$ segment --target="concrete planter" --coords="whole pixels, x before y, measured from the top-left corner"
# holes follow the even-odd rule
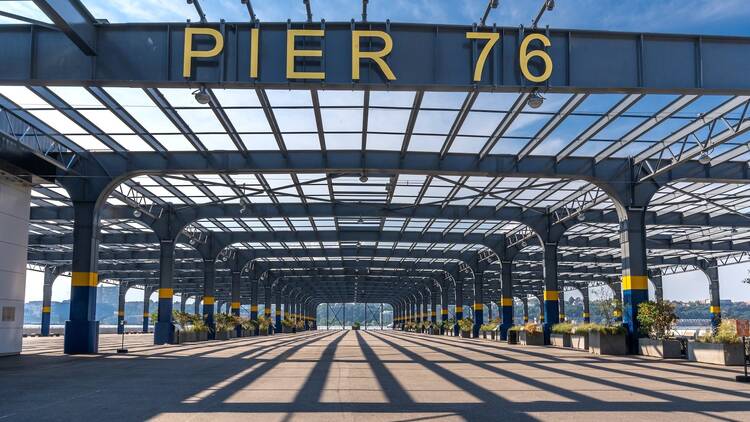
[[[543,333],[532,333],[525,331],[519,331],[519,343],[523,345],[544,346],[544,337]]]
[[[231,331],[217,331],[215,334],[215,339],[218,340],[228,340],[232,338],[234,338],[234,333]]]
[[[494,331],[482,331],[482,338],[487,340],[488,336],[491,340],[495,340],[496,336],[496,332]]]
[[[602,355],[624,355],[628,353],[626,337],[626,334],[610,335],[602,334],[596,330],[589,333],[589,351],[592,353]]]
[[[470,331],[461,331],[460,334],[461,338],[471,338],[472,336],[472,332]]]
[[[744,364],[744,352],[742,343],[731,344],[713,343],[704,343],[692,341],[688,343],[688,360],[694,361],[729,366],[738,366]]]
[[[558,334],[552,333],[550,337],[551,345],[558,347],[565,347],[567,348],[572,347],[571,334],[567,333],[563,334]]]
[[[517,331],[513,331],[509,330],[507,333],[507,343],[510,344],[518,344],[519,332]]]
[[[198,333],[194,331],[185,331],[181,330],[176,332],[176,343],[179,344],[198,341]]]
[[[294,333],[294,327],[284,326],[282,328],[282,332],[285,333]]]
[[[661,339],[639,338],[639,354],[646,356],[665,358],[682,358],[681,342],[677,340]]]
[[[571,340],[571,347],[578,350],[584,350],[589,351],[589,336],[588,332],[583,334],[571,334],[570,338]]]

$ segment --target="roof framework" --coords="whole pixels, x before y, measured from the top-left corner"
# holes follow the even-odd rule
[[[231,260],[252,272],[262,267],[265,281],[312,289],[310,298],[352,301],[366,293],[372,301],[393,302],[398,294],[382,285],[416,289],[431,274],[447,274],[436,283],[474,278],[487,271],[483,286],[487,300],[499,299],[500,266],[513,262],[514,295],[541,294],[545,236],[559,231],[559,279],[570,286],[617,283],[622,272],[618,213],[640,197],[623,193],[638,185],[652,191],[647,197],[647,240],[650,268],[665,273],[697,269],[703,261],[727,264],[746,261],[750,252],[750,197],[747,162],[750,157],[750,98],[745,87],[715,91],[697,89],[621,88],[596,89],[547,87],[543,105],[535,109],[528,106],[529,86],[494,91],[469,87],[409,86],[390,91],[384,86],[333,89],[305,83],[279,90],[277,84],[258,84],[251,88],[209,88],[210,102],[202,106],[193,99],[193,83],[100,84],[81,80],[79,84],[6,83],[0,86],[0,133],[11,146],[44,157],[55,169],[34,181],[29,249],[29,264],[69,269],[73,247],[73,198],[81,195],[71,184],[92,184],[93,175],[107,176],[111,185],[101,206],[99,260],[102,276],[131,283],[158,284],[159,245],[165,220],[177,219],[176,290],[193,295],[202,290],[203,261],[230,258],[217,272],[217,295],[231,297]],[[96,28],[83,28],[83,34],[62,26],[61,30],[88,56]],[[368,272],[361,284],[351,268]],[[453,292],[450,282],[440,287]]]

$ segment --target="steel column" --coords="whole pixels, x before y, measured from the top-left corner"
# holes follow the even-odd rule
[[[275,310],[274,308],[275,316],[275,325],[274,330],[276,333],[281,332],[282,328],[281,300],[281,295],[277,286],[275,293]]]
[[[99,324],[96,320],[96,289],[98,282],[97,263],[98,241],[98,220],[96,202],[73,201],[74,213],[73,236],[73,252],[71,282],[70,309],[70,319],[65,323],[64,353],[71,354],[98,353],[98,328]]]
[[[628,329],[629,347],[631,353],[636,353],[639,331],[639,324],[637,318],[637,312],[639,304],[648,301],[648,290],[646,236],[645,215],[645,208],[628,208],[627,213],[627,219],[620,223],[620,240],[622,252],[622,267],[623,271],[622,282],[623,322]]]
[[[119,285],[118,298],[117,323],[117,334],[123,334],[125,331],[125,311],[126,297],[126,293],[129,287],[128,283],[120,281]]]
[[[173,321],[173,299],[174,295],[173,284],[175,243],[172,239],[160,241],[160,280],[158,298],[158,320],[155,325],[154,334],[154,344],[171,344],[175,343],[175,327]]]
[[[455,315],[456,323],[454,327],[454,335],[459,337],[460,333],[460,329],[457,323],[463,319],[463,282],[456,279],[455,292]]]
[[[473,337],[478,339],[480,331],[480,326],[483,325],[484,310],[483,280],[483,271],[479,270],[475,270],[474,275],[474,301],[473,306],[474,316]]]
[[[549,242],[544,245],[544,284],[543,303],[545,320],[543,326],[545,344],[550,344],[551,325],[559,323],[559,300],[558,265],[557,254],[558,248],[557,243]]]
[[[149,286],[144,286],[144,293],[143,310],[142,333],[148,333],[149,331],[150,304],[150,297],[153,292],[153,288]]]
[[[524,297],[522,298],[523,308],[523,322],[524,324],[528,322],[529,322],[529,314],[528,297]],[[542,321],[541,316],[543,312],[543,306],[540,306],[540,321]]]
[[[235,265],[235,268],[233,268],[231,276],[231,311],[233,316],[240,317],[240,307],[241,303],[240,296],[240,291],[241,273],[239,268]],[[235,327],[235,331],[238,338],[242,336],[242,325],[238,323]],[[236,263],[236,257],[235,260]]]
[[[719,279],[718,262],[714,259],[710,259],[701,265],[703,272],[705,273],[709,280],[710,308],[709,308],[712,330],[715,332],[719,327],[721,323],[721,317]]]
[[[591,323],[590,312],[590,300],[589,287],[588,285],[581,289],[581,291],[583,298],[583,323]]]
[[[215,280],[216,276],[215,271],[215,259],[204,259],[204,280],[203,311],[203,317],[208,328],[208,340],[215,340],[215,323],[214,319],[215,305],[215,300],[214,296],[215,292]]]
[[[44,270],[43,298],[42,307],[41,336],[49,336],[50,332],[51,314],[51,307],[52,289],[54,282],[59,274],[59,272],[56,267],[46,266]]]
[[[660,269],[649,270],[651,280],[654,286],[654,294],[656,302],[663,302],[663,282],[662,273]]]
[[[501,315],[500,336],[501,340],[507,340],[507,330],[513,326],[513,306],[512,283],[512,261],[503,261],[501,264],[501,298],[499,304],[501,308]]]

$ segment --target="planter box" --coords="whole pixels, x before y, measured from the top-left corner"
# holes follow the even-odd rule
[[[179,344],[198,341],[198,333],[194,331],[183,331],[181,330],[176,332],[176,343]]]
[[[471,338],[472,336],[472,332],[470,331],[461,331],[460,334],[462,338]]]
[[[519,343],[523,345],[527,345],[542,346],[544,345],[544,337],[543,333],[530,333],[526,331],[519,331]]]
[[[496,336],[496,332],[494,331],[482,331],[482,337],[483,339],[487,339],[488,337],[493,340],[495,340]]]
[[[232,337],[232,333],[229,331],[217,331],[215,334],[215,339],[218,340],[228,340]]]
[[[294,327],[284,326],[282,328],[282,332],[285,333],[294,333]]]
[[[518,344],[519,331],[513,331],[509,330],[507,333],[507,343],[510,344]]]
[[[571,334],[570,338],[571,340],[571,347],[575,349],[589,351],[589,333],[584,334]]]
[[[681,344],[679,340],[666,339],[662,340],[646,338],[639,338],[639,354],[646,356],[665,358],[682,358]]]
[[[613,335],[604,335],[596,331],[589,332],[589,349],[591,353],[602,355],[624,355],[628,353],[627,343],[625,334]]]
[[[360,330],[360,327],[358,327],[352,326],[352,328],[350,329],[355,330]]]
[[[552,333],[550,336],[551,345],[558,347],[563,347],[568,348],[572,347],[571,333],[559,334]]]
[[[692,341],[688,343],[688,360],[694,361],[729,366],[739,366],[744,364],[744,352],[742,343],[730,344],[724,344],[704,343]]]

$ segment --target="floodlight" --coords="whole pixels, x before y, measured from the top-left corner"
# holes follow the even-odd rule
[[[698,159],[699,163],[703,165],[706,165],[710,164],[711,160],[711,158],[707,151],[702,151]]]
[[[544,99],[538,92],[532,92],[529,97],[527,101],[527,103],[531,108],[536,109],[540,108],[543,105]]]
[[[205,87],[206,86],[201,86],[199,89],[193,92],[196,102],[197,102],[204,105],[209,103],[211,99]]]
[[[555,5],[555,1],[553,0],[547,0],[547,2],[546,7],[548,11],[552,11],[554,9]]]
[[[136,218],[140,218],[142,215],[142,213],[139,208],[138,210],[137,208],[133,210],[133,216]]]
[[[577,215],[577,220],[580,222],[584,222],[586,219],[585,213],[581,212]]]
[[[362,173],[359,178],[359,181],[363,183],[367,183],[368,179],[369,180],[366,174],[364,173]]]

